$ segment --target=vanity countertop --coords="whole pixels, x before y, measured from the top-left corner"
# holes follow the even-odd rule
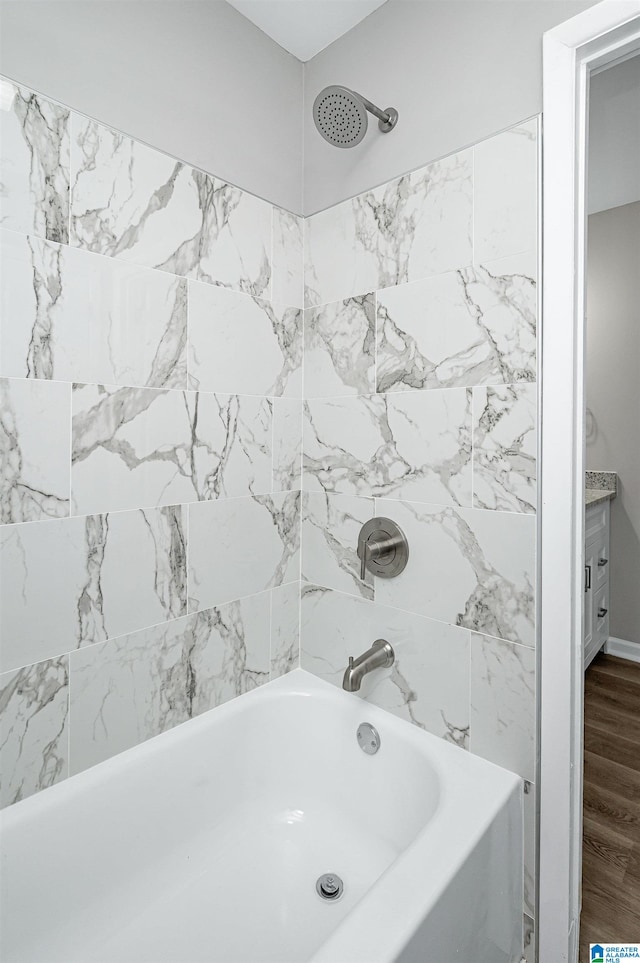
[[[617,492],[617,473],[610,471],[595,471],[589,470],[585,472],[585,507],[600,503],[615,498]]]
[[[615,497],[616,493],[615,490],[591,489],[586,487],[585,492],[585,507],[600,503]]]

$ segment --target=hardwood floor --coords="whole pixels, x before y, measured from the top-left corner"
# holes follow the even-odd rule
[[[583,842],[583,895],[581,922],[580,963],[588,963],[589,942],[640,942],[640,665],[600,653],[586,672],[585,681],[584,835]]]

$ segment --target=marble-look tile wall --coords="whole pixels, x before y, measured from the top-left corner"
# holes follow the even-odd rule
[[[0,348],[0,802],[7,806],[287,671],[299,662],[300,535],[302,404],[302,219],[7,81],[2,81],[0,227],[1,291]]]
[[[384,635],[395,646],[396,664],[366,680],[360,696],[473,753],[518,772],[525,781],[525,915],[533,927],[534,846],[536,396],[537,122],[533,120],[305,220],[27,91],[4,82],[2,124],[0,391],[1,491],[0,744],[3,804],[14,802],[279,675],[299,663],[338,686],[348,658]],[[356,548],[359,527],[374,514],[394,517],[410,539],[410,564],[396,580],[360,579]]]
[[[531,927],[534,913],[536,376],[537,156],[538,124],[535,119],[309,218],[305,222],[305,297],[302,540],[301,665],[338,686],[348,660],[382,636],[392,642],[397,656],[393,667],[366,678],[360,696],[441,737],[520,774],[526,783],[524,911]],[[394,580],[360,578],[356,549],[359,527],[374,514],[393,518],[408,536],[410,555],[406,570]]]

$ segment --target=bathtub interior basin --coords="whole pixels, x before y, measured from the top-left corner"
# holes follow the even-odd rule
[[[520,959],[522,887],[521,781],[513,774],[475,758],[299,670],[204,715],[3,812],[0,958],[6,963],[116,963],[212,963],[368,963],[406,960],[508,963]],[[364,754],[355,737],[359,723],[375,724],[382,741],[377,755]],[[336,902],[321,899],[315,881],[325,872],[340,876],[345,890]]]

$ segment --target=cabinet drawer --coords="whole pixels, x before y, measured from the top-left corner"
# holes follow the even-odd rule
[[[598,648],[608,640],[609,636],[609,587],[607,583],[594,593],[593,598],[593,638],[598,640]]]
[[[588,543],[594,538],[599,536],[604,530],[608,531],[610,506],[610,502],[608,501],[587,507],[585,511],[585,542]]]
[[[593,573],[593,586],[596,591],[603,587],[609,581],[609,535],[608,530],[601,534],[598,539],[593,542],[589,554],[593,561],[594,568]]]

